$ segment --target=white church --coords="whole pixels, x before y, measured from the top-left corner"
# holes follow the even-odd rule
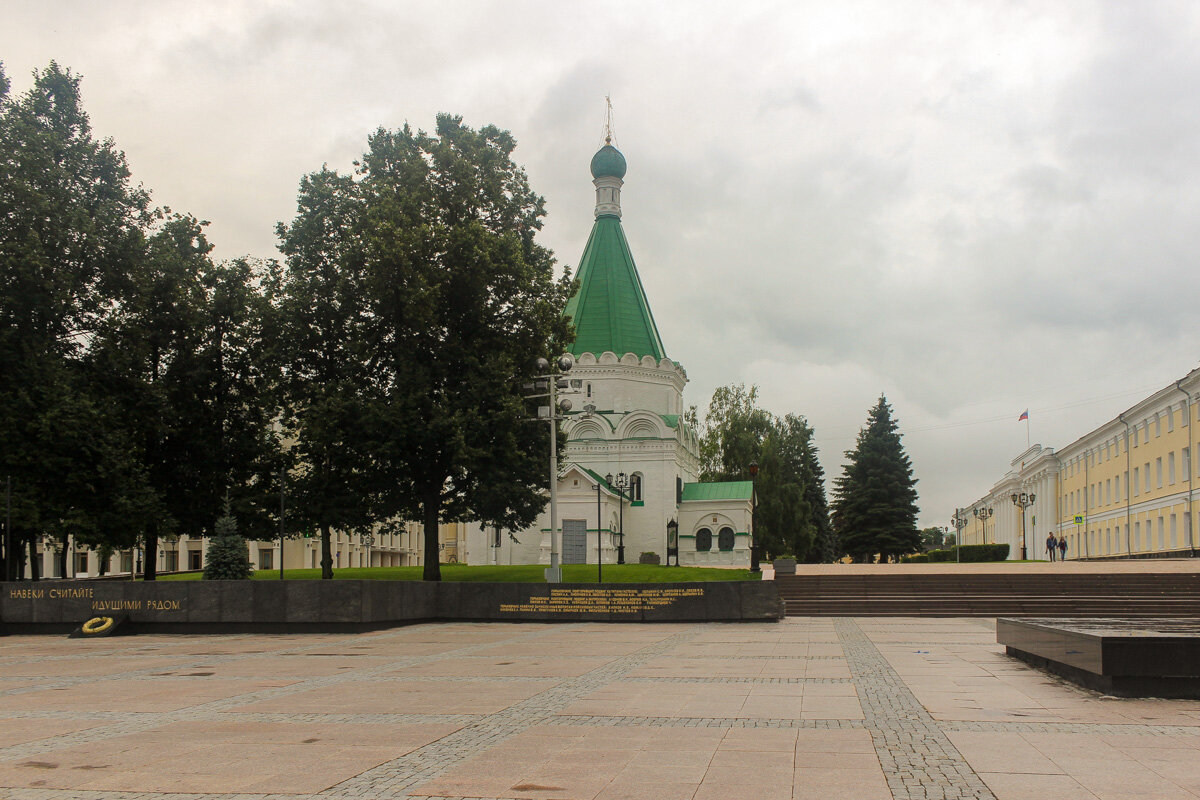
[[[595,222],[578,267],[579,290],[565,308],[577,331],[571,353],[577,362],[567,375],[579,388],[563,426],[567,442],[557,487],[559,524],[562,532],[562,563],[637,563],[643,553],[655,553],[663,565],[748,567],[751,561],[752,482],[698,482],[699,444],[696,433],[682,420],[686,370],[666,354],[621,224],[621,191],[626,170],[625,157],[609,142],[592,157],[591,170],[596,191]],[[470,564],[550,564],[551,548],[549,507],[531,528],[511,534],[468,525],[465,557]]]

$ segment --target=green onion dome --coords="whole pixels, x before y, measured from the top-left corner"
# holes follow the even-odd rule
[[[626,161],[622,153],[610,144],[605,144],[593,157],[590,164],[591,172],[594,178],[607,177],[615,177],[623,180],[627,168]]]

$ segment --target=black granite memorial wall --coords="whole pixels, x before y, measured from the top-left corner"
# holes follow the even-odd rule
[[[783,618],[783,603],[773,582],[748,581],[648,584],[535,584],[333,580],[329,581],[160,581],[156,582],[58,581],[0,583],[0,628],[9,632],[68,632],[93,616],[127,615],[135,630],[165,632],[213,632],[363,630],[431,620],[680,622],[685,621],[768,621]]]

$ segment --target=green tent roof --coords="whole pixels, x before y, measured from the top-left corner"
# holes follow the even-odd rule
[[[749,481],[732,481],[728,482],[686,483],[683,487],[682,502],[697,501],[736,500],[752,500],[753,483]]]
[[[605,215],[597,218],[581,259],[577,275],[580,283],[578,291],[568,302],[565,312],[573,321],[576,329],[576,339],[570,350],[575,356],[588,351],[597,355],[609,350],[620,356],[631,352],[640,357],[649,355],[660,361],[666,355],[619,218]]]

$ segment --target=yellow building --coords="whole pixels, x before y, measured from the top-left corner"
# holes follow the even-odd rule
[[[1154,393],[1059,451],[1034,445],[1011,462],[1009,471],[988,493],[963,509],[970,524],[963,530],[962,543],[1009,542],[1011,558],[1020,558],[1023,516],[1028,558],[1046,558],[1045,543],[1048,532],[1064,536],[1068,544],[1067,559],[1182,557],[1199,556],[1194,490],[1200,467],[1192,456],[1200,436],[1195,426],[1200,420],[1200,369]],[[1035,498],[1024,512],[1011,499],[1024,493]]]

